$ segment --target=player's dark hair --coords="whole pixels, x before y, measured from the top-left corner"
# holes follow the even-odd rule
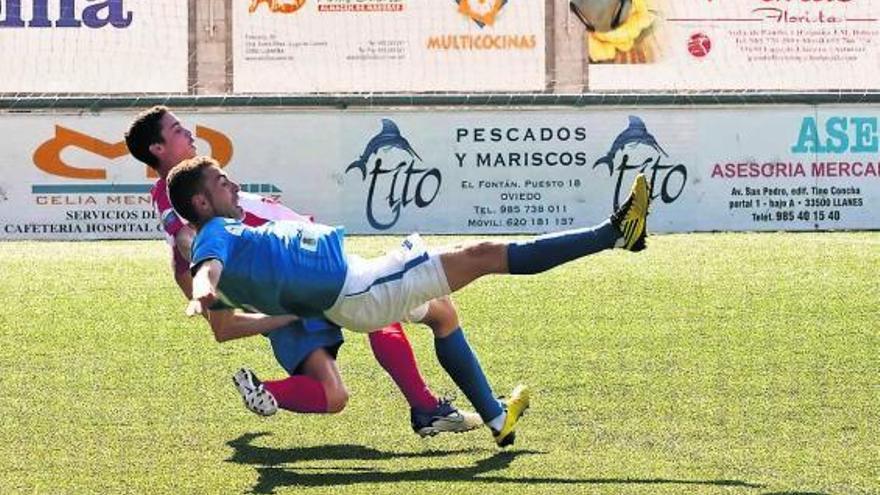
[[[154,144],[160,144],[164,142],[161,132],[161,120],[165,114],[169,112],[169,108],[165,106],[155,106],[140,113],[131,124],[125,135],[125,142],[130,153],[138,160],[156,170],[159,165],[158,159],[150,150],[150,146]]]
[[[203,171],[212,166],[219,167],[219,163],[211,157],[205,156],[199,156],[191,159],[185,160],[172,168],[167,178],[168,193],[173,207],[179,215],[191,223],[198,225],[200,222],[192,201],[193,196],[203,191]]]

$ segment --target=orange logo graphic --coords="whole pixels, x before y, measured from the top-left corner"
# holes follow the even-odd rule
[[[294,0],[287,2],[280,0],[250,0],[249,13],[254,13],[261,4],[265,3],[271,12],[276,13],[289,14],[297,11],[305,5],[306,0]]]
[[[39,169],[51,174],[64,177],[82,179],[102,180],[107,178],[106,168],[84,168],[76,167],[65,162],[61,157],[61,153],[68,147],[73,147],[81,149],[111,160],[125,156],[129,153],[124,141],[110,143],[56,124],[55,129],[55,136],[39,146],[34,153],[33,158],[34,163]],[[195,136],[208,142],[211,148],[211,155],[224,167],[231,159],[233,150],[231,140],[221,132],[202,126],[196,126]],[[156,178],[156,172],[147,166],[147,177]]]
[[[457,0],[459,7],[459,12],[464,15],[469,17],[473,20],[481,27],[493,25],[497,16],[503,7],[507,2],[507,0]]]

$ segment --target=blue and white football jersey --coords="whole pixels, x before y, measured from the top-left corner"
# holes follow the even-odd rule
[[[193,270],[206,260],[217,259],[224,265],[218,288],[224,305],[269,314],[281,314],[292,313],[302,317],[319,316],[334,304],[343,286],[348,267],[343,248],[344,230],[324,225],[297,221],[270,222],[256,228],[245,226],[239,221],[228,218],[216,217],[202,226],[194,240],[192,250]]]

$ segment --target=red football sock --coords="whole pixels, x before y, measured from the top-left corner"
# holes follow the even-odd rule
[[[429,388],[419,370],[412,348],[400,323],[395,323],[369,334],[369,339],[374,355],[377,360],[393,379],[411,407],[420,412],[428,412],[434,410],[438,405],[438,399]]]
[[[294,412],[305,413],[327,413],[328,406],[324,387],[319,381],[307,376],[298,375],[279,380],[263,382],[264,386],[275,398],[281,408]]]

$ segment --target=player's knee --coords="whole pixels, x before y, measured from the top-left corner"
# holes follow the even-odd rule
[[[349,399],[349,394],[345,386],[340,384],[340,385],[331,387],[325,389],[327,401],[327,412],[333,414],[338,413],[344,410]]]
[[[450,298],[445,296],[430,301],[428,313],[422,322],[431,328],[435,336],[441,338],[447,336],[460,326],[460,324],[456,308]]]

